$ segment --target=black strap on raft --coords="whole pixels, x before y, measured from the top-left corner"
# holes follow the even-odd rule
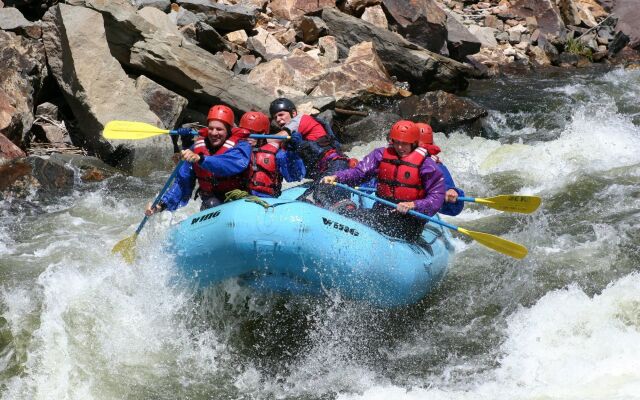
[[[421,185],[417,184],[416,185],[398,182],[396,181],[392,181],[380,179],[378,183],[383,183],[389,186],[396,187],[405,187],[412,188],[421,189],[423,188]]]
[[[390,159],[384,158],[380,161],[387,163],[398,166],[401,165],[417,168],[420,168],[420,165],[415,164],[410,162],[399,159]]]

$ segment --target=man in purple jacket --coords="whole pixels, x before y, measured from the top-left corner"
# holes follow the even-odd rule
[[[376,203],[371,211],[359,210],[348,216],[362,221],[383,233],[406,240],[415,240],[419,238],[426,222],[407,213],[410,209],[432,216],[442,207],[445,195],[445,187],[442,173],[430,157],[425,149],[418,147],[419,131],[414,122],[402,120],[394,123],[390,133],[391,144],[385,148],[376,148],[353,168],[339,171],[334,175],[323,178],[322,182],[329,184],[336,182],[355,185],[368,181],[376,176],[378,182],[376,196],[397,203],[395,210]]]

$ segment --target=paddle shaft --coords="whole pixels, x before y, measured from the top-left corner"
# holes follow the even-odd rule
[[[526,257],[528,250],[524,246],[493,235],[481,232],[477,232],[455,226],[409,209],[408,213],[419,218],[427,220],[469,236],[478,242],[494,250],[506,255],[519,259]],[[335,185],[352,192],[389,206],[396,208],[397,204],[360,191],[343,184],[335,183]]]
[[[289,139],[289,136],[280,136],[264,134],[251,134],[247,137],[254,139],[272,139],[285,140]],[[172,130],[168,132],[171,135],[178,135],[177,131],[176,130]],[[194,136],[198,135],[198,131],[192,131],[191,135],[195,135]]]
[[[274,139],[285,140],[289,139],[289,136],[280,136],[264,134],[251,134],[250,133],[249,138],[258,139]]]
[[[370,194],[365,193],[361,191],[340,183],[335,183],[335,185],[339,187],[352,192],[359,195],[369,198],[375,201],[391,207],[396,209],[397,204]],[[413,210],[409,210],[408,214],[415,216],[419,218],[424,219],[456,231],[460,230],[458,227],[435,218],[426,215]]]
[[[466,202],[472,202],[493,208],[501,211],[523,213],[532,213],[537,209],[540,203],[540,199],[536,196],[514,195],[500,195],[492,198],[483,198],[459,196],[456,200]],[[356,187],[356,189],[367,192],[375,192],[377,188],[371,187]]]
[[[164,187],[161,190],[158,195],[155,199],[151,207],[152,209],[155,208],[160,201],[162,197],[176,176],[179,170],[185,162],[183,159],[177,165],[165,183]],[[149,216],[145,215],[145,216],[139,225],[135,232],[135,235],[138,235],[143,228],[147,221]]]

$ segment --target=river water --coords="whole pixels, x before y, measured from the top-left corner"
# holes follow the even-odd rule
[[[434,135],[445,162],[459,185],[470,195],[481,197],[510,193],[541,195],[542,209],[529,216],[503,213],[471,205],[460,216],[446,220],[470,229],[499,235],[529,247],[529,257],[518,262],[460,237],[456,241],[457,250],[443,284],[417,305],[386,311],[344,300],[332,292],[321,298],[258,295],[232,281],[200,292],[179,277],[170,258],[161,252],[161,241],[172,223],[197,210],[197,201],[172,216],[167,212],[153,218],[137,241],[139,260],[131,267],[109,252],[116,242],[134,233],[145,203],[153,198],[168,175],[165,171],[145,179],[117,176],[100,183],[78,184],[72,194],[54,199],[41,198],[36,192],[26,200],[6,200],[0,203],[0,394],[7,399],[610,399],[640,399],[640,137],[640,71],[617,70],[511,78],[473,83],[467,95],[491,110],[487,123],[488,138],[470,138],[461,133]],[[353,155],[361,156],[380,142],[354,149]]]

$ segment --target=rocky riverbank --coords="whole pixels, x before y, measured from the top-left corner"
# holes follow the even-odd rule
[[[249,110],[267,111],[270,100],[281,95],[294,99],[302,112],[319,113],[335,123],[339,136],[347,143],[381,138],[396,119],[405,118],[430,122],[436,130],[446,132],[465,126],[472,135],[482,130],[478,123],[488,112],[460,95],[470,80],[543,68],[576,68],[592,64],[634,63],[640,43],[640,30],[633,0],[519,0],[481,1],[317,0],[245,0],[216,2],[205,0],[123,0],[17,1],[1,0],[0,9],[0,190],[10,192],[16,185],[35,178],[44,188],[68,188],[74,181],[67,179],[71,157],[83,168],[82,179],[96,179],[113,172],[109,165],[137,175],[168,165],[175,147],[168,136],[141,141],[107,141],[100,135],[105,124],[115,119],[141,121],[168,128],[190,123],[203,123],[209,105],[220,102],[230,105],[239,113]],[[76,155],[48,157],[52,153],[72,153]]]

